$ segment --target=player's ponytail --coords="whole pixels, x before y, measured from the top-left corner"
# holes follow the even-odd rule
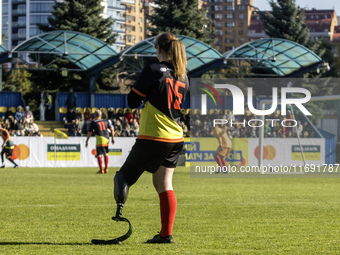
[[[168,61],[173,65],[174,69],[174,74],[175,78],[185,79],[186,73],[187,62],[185,48],[182,42],[179,41],[177,37],[173,34],[169,32],[166,32],[156,37],[156,47],[158,47],[166,53],[168,57]]]

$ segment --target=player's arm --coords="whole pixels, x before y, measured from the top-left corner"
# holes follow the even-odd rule
[[[92,132],[88,132],[87,135],[87,136],[85,144],[86,149],[88,146],[88,141],[92,135]]]
[[[142,72],[140,76],[128,95],[128,104],[131,109],[139,107],[141,103],[141,101],[145,99],[148,93],[148,92],[153,84],[153,72],[150,66],[146,66],[142,71]]]
[[[133,88],[132,89],[128,95],[128,104],[131,109],[136,108],[140,106],[141,102],[141,101],[147,96],[141,93],[137,90]]]
[[[89,127],[89,131],[88,129],[87,136],[85,145],[86,149],[88,145],[88,141],[92,135],[95,130],[96,124],[93,122],[92,121]]]
[[[115,142],[114,137],[114,131],[112,128],[111,130],[112,144],[116,143]]]
[[[112,144],[116,143],[115,142],[114,137],[114,127],[111,122],[112,121],[108,121],[108,128],[110,131],[112,140]]]

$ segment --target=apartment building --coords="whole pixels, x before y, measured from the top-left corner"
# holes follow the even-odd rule
[[[5,34],[5,36],[3,44],[7,49],[11,49],[18,45],[26,40],[31,37],[42,33],[37,26],[38,23],[47,24],[48,22],[48,17],[50,17],[53,9],[54,4],[53,0],[40,1],[32,0],[2,0],[2,34]]]
[[[3,43],[7,49],[11,49],[33,36],[43,33],[37,26],[37,24],[48,24],[48,18],[52,16],[54,0],[2,0],[2,33],[6,35]],[[143,0],[138,0],[134,1],[128,0],[102,0],[102,5],[104,6],[103,17],[110,17],[115,21],[113,31],[118,34],[116,41],[112,46],[115,51],[119,52],[131,46],[145,38],[145,22],[143,6]]]
[[[145,24],[144,5],[142,0],[120,0],[121,4],[125,5],[126,9],[125,16],[125,28],[126,36],[125,40],[126,48],[130,47],[141,41],[145,39]]]
[[[115,42],[112,46],[113,49],[117,52],[123,51],[125,49],[126,45],[125,41],[126,37],[125,24],[125,18],[126,6],[119,0],[102,0],[102,4],[104,7],[104,12],[103,14],[105,18],[110,17],[111,17],[111,19],[115,21],[114,25],[113,26],[113,31],[118,34],[118,35]]]
[[[310,37],[315,40],[323,38],[323,39],[331,42],[333,41],[333,37],[336,31],[336,27],[338,26],[338,19],[335,10],[321,10],[313,9],[311,10],[305,10],[305,23],[310,32]],[[254,40],[269,37],[265,33],[265,29],[259,13],[258,11],[253,11],[251,17],[250,24],[248,30],[248,36],[249,40]]]
[[[208,0],[203,2],[203,6],[207,8],[208,14],[207,14],[210,18],[214,20],[217,33],[216,37],[217,41],[215,48],[222,53],[223,53],[241,45],[249,41],[248,34],[248,25],[249,27],[252,11],[256,9],[253,6],[253,0]]]

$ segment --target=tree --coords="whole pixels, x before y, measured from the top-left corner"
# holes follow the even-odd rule
[[[53,16],[48,19],[49,25],[38,24],[38,26],[41,30],[46,32],[51,31],[59,30],[76,31],[90,35],[95,37],[101,40],[110,45],[114,43],[116,38],[117,34],[113,32],[113,28],[114,22],[111,18],[103,18],[102,13],[103,15],[104,8],[101,4],[102,0],[65,0],[61,2],[56,2],[52,14]]]
[[[15,91],[25,93],[30,92],[33,88],[34,90],[33,85],[30,79],[31,74],[25,69],[21,68],[20,69],[17,63],[13,66],[15,67],[9,71],[4,73],[4,79],[3,90],[6,91]]]
[[[309,44],[309,31],[306,26],[304,20],[304,10],[299,8],[295,4],[295,0],[277,0],[277,3],[273,0],[269,2],[272,8],[272,12],[260,12],[260,15],[266,30],[266,34],[270,37],[277,38],[283,38],[300,44],[306,46]]]
[[[210,35],[214,33],[213,25],[213,21],[206,17],[206,10],[198,8],[198,0],[154,0],[155,6],[153,14],[148,16],[150,23],[149,29],[153,35],[157,35],[163,32],[170,32],[176,34],[187,36],[197,39],[210,45],[214,45],[215,40],[210,38]]]
[[[270,5],[272,8],[272,12],[260,12],[260,15],[266,30],[266,34],[270,37],[275,38],[281,38],[296,42],[308,48],[330,64],[333,64],[334,60],[331,51],[331,46],[326,42],[322,40],[312,41],[310,38],[309,30],[306,25],[304,19],[304,9],[300,8],[296,5],[295,0],[270,0]],[[305,74],[303,78],[305,78],[299,86],[308,89],[312,95],[329,95],[333,93],[334,89],[334,85],[330,84],[328,79],[324,81],[315,79],[315,84],[306,78],[316,78],[325,77],[338,74],[332,70],[327,72],[324,68],[320,73],[312,72],[314,73]],[[313,115],[311,118],[315,124],[319,118],[322,116],[322,111],[324,106],[323,102],[310,102],[308,105]]]
[[[90,35],[99,39],[110,45],[115,42],[117,34],[113,32],[113,27],[114,21],[110,18],[105,18],[102,16],[104,8],[101,4],[101,0],[65,0],[61,2],[56,1],[52,14],[53,16],[48,19],[49,23],[48,25],[38,24],[38,27],[45,32],[59,30],[76,31]],[[66,77],[62,76],[61,72],[51,71],[46,71],[43,73],[39,71],[32,71],[32,75],[31,79],[36,82],[42,87],[50,89],[56,89],[65,90],[68,86],[72,85],[76,91],[87,91],[89,82],[84,72],[69,72]],[[108,79],[109,74],[99,75],[98,79],[100,86],[108,89],[113,78],[113,73],[115,72],[110,71],[112,79]],[[62,68],[72,67],[72,63],[67,63],[64,59],[55,63],[52,67],[61,69]],[[40,60],[42,64],[51,62],[51,56],[42,56]]]
[[[296,5],[295,0],[278,0],[275,2],[274,0],[270,0],[270,5],[272,9],[272,12],[259,12],[264,25],[266,34],[270,37],[275,38],[281,38],[289,40],[295,42],[304,46],[308,48],[322,58],[326,51],[325,44],[322,40],[312,41],[310,38],[309,30],[306,25],[304,20],[305,16],[304,14],[304,10]]]

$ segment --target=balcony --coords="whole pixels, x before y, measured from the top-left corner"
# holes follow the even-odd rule
[[[26,0],[12,0],[12,4],[15,4],[26,3]]]
[[[121,0],[121,2],[120,0],[121,4],[135,4],[135,1],[133,0]]]
[[[18,40],[22,39],[25,40],[26,39],[26,35],[24,34],[12,34],[12,40]]]
[[[15,28],[22,27],[26,27],[26,24],[21,22],[12,22],[12,27]]]
[[[26,9],[16,9],[12,10],[12,15],[21,15],[26,14]]]

